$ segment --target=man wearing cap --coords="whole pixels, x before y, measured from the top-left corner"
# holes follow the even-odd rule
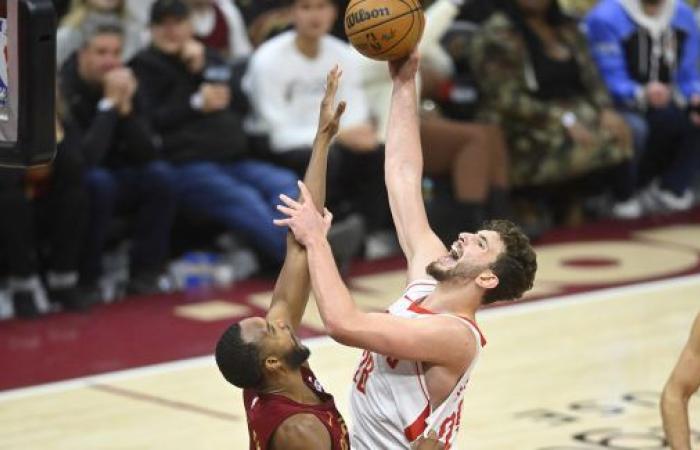
[[[150,17],[152,45],[135,56],[131,64],[143,90],[150,123],[160,139],[165,157],[174,164],[178,179],[177,191],[178,199],[185,212],[223,224],[230,230],[240,233],[270,262],[278,264],[282,262],[285,250],[285,231],[274,227],[272,220],[277,217],[275,206],[277,195],[283,193],[292,197],[297,196],[296,175],[291,171],[249,158],[247,140],[242,130],[240,118],[231,110],[230,69],[216,52],[206,47],[195,39],[191,19],[191,10],[187,2],[180,0],[158,0],[153,4]]]

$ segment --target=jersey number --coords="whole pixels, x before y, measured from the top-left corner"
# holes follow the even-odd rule
[[[367,381],[370,374],[374,369],[374,360],[370,351],[364,350],[361,361],[357,370],[354,376],[353,381],[356,385],[357,390],[365,395],[366,385]]]

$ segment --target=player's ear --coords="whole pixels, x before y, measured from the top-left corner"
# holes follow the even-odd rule
[[[492,270],[488,269],[479,274],[476,278],[475,281],[478,286],[484,289],[491,289],[495,288],[498,284],[499,280],[496,274]]]

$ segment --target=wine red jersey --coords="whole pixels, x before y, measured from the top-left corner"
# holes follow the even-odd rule
[[[328,431],[332,444],[332,450],[349,450],[350,446],[347,427],[342,417],[336,408],[333,398],[330,394],[326,393],[312,371],[308,368],[302,366],[301,373],[306,385],[316,393],[322,403],[315,405],[300,404],[282,395],[264,393],[254,389],[244,389],[244,405],[247,417],[250,441],[250,450],[269,450],[271,438],[278,427],[288,418],[297,414],[310,414],[316,416]]]

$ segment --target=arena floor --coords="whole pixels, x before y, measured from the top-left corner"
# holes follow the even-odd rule
[[[700,309],[700,212],[682,216],[623,224],[601,224],[551,233],[538,248],[540,267],[535,292],[522,303],[485,309],[477,317],[489,341],[467,393],[457,448],[473,450],[525,450],[664,449],[658,409],[658,395],[688,335],[690,324]],[[257,280],[223,293],[132,300],[101,308],[87,316],[59,315],[33,322],[0,322],[1,361],[0,391],[0,449],[247,449],[247,432],[238,389],[230,388],[219,376],[210,353],[219,331],[237,316],[260,313],[269,298],[269,281]],[[311,365],[347,418],[347,390],[359,355],[356,350],[341,347],[322,335],[316,310],[312,307],[306,315],[304,333],[312,350]],[[404,279],[400,261],[392,260],[355,268],[352,283],[355,296],[366,309],[380,309],[399,294]],[[691,402],[691,425],[695,430],[695,445],[700,445],[700,401]]]

